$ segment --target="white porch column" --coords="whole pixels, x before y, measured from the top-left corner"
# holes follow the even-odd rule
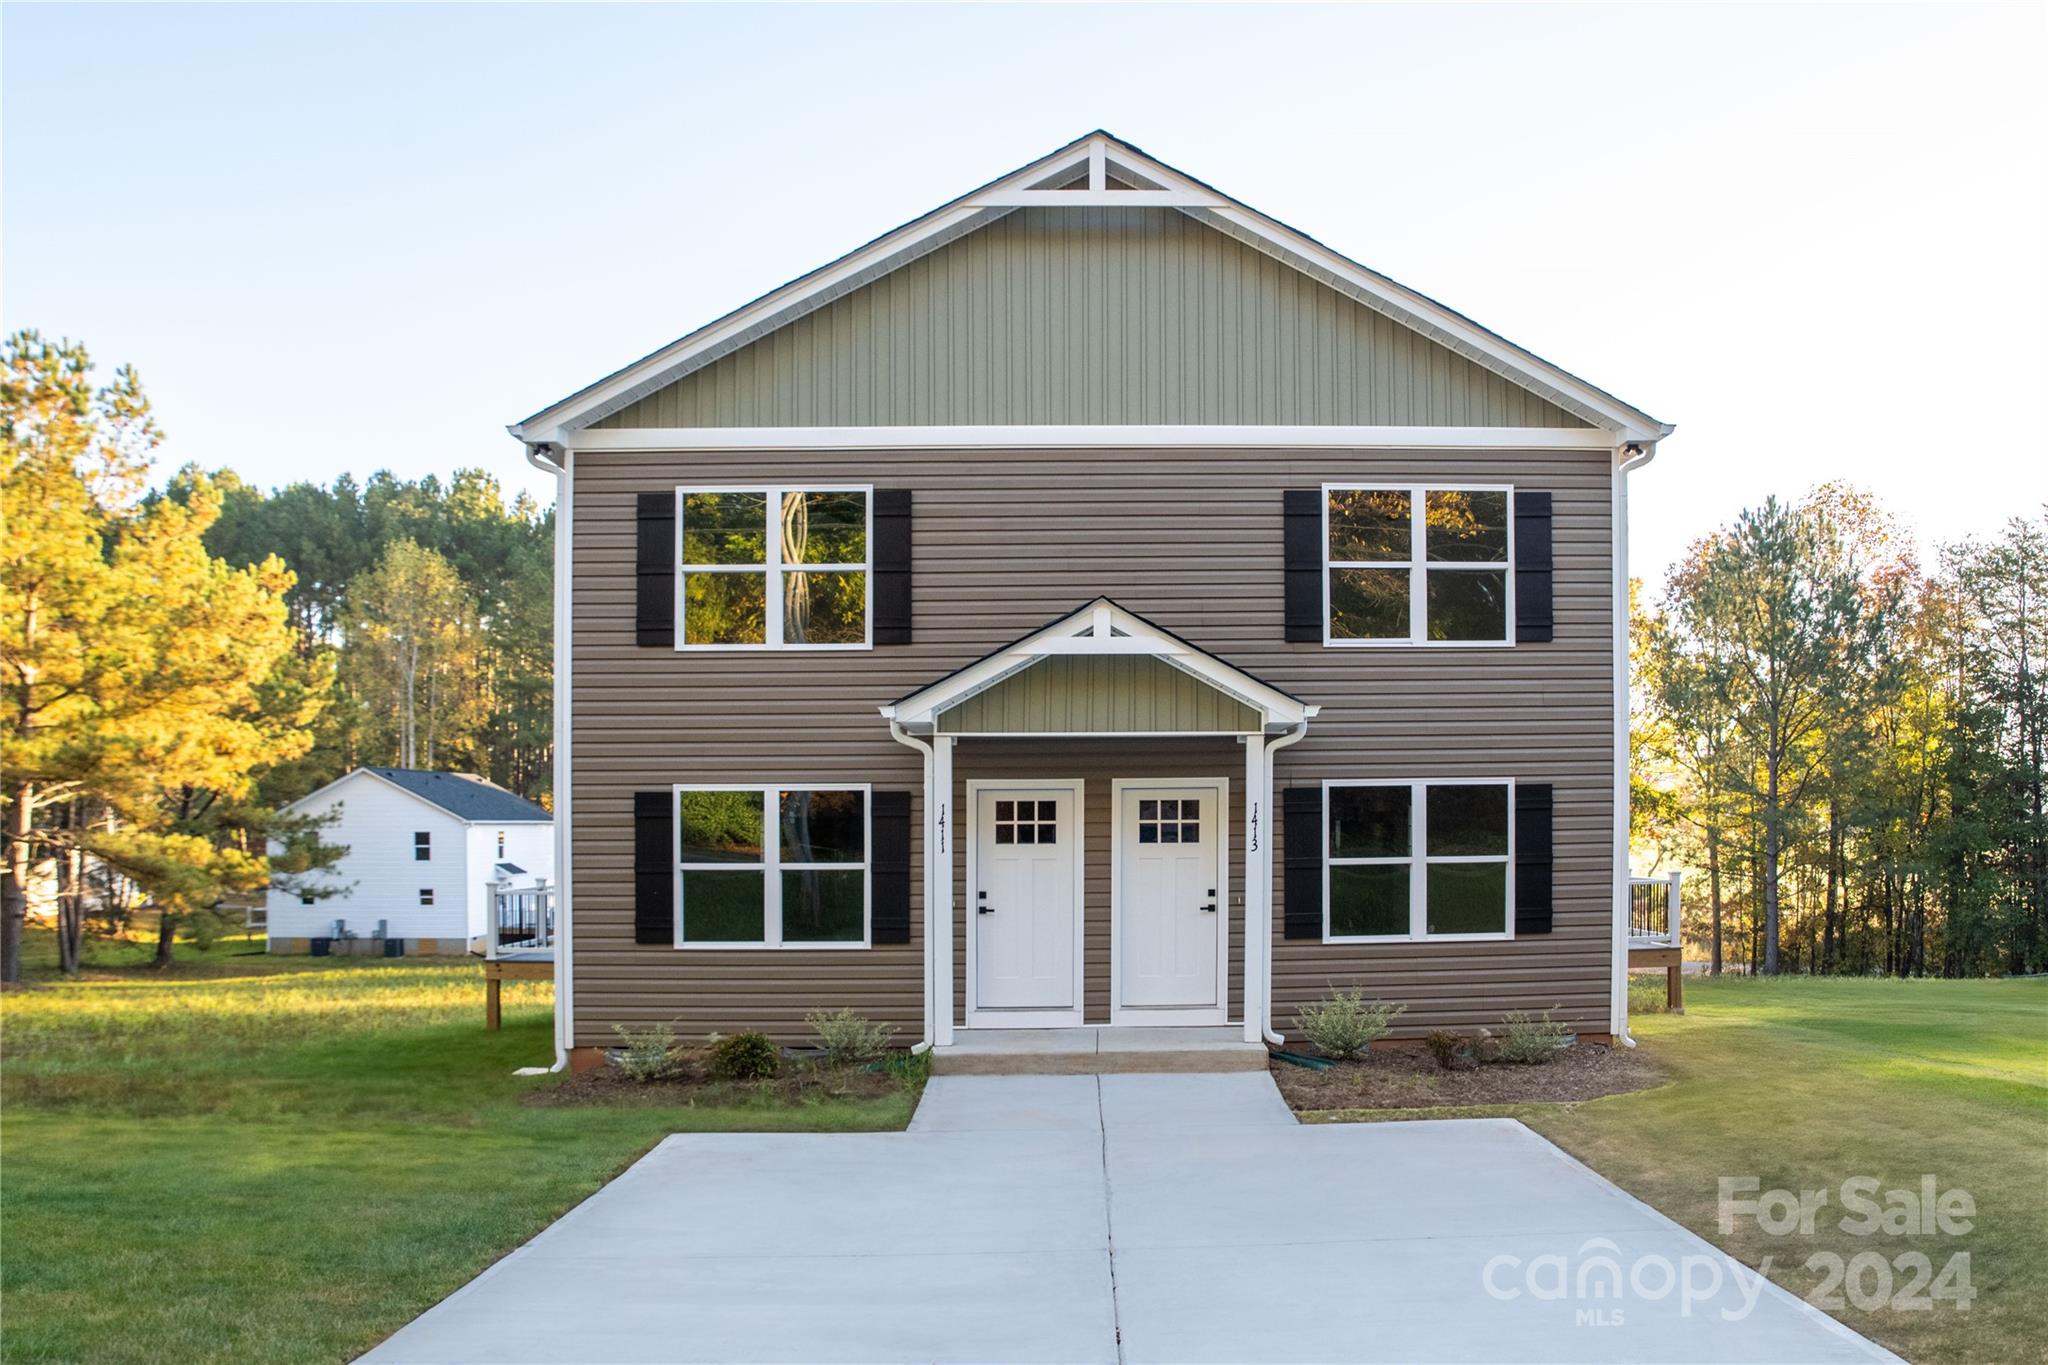
[[[934,1046],[949,1046],[954,1040],[954,863],[952,843],[956,824],[949,806],[953,789],[953,737],[933,736],[932,786],[934,797],[930,802],[935,837],[926,845],[934,894],[928,902],[926,932],[931,935],[934,955],[933,1007]]]
[[[1265,959],[1270,947],[1270,916],[1269,875],[1270,821],[1267,814],[1266,756],[1263,735],[1243,736],[1245,755],[1244,803],[1246,826],[1244,839],[1243,1002],[1243,1038],[1250,1043],[1262,1042],[1266,992],[1268,987]]]

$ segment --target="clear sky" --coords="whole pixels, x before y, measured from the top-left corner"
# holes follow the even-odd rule
[[[388,468],[408,476],[475,463],[547,497],[504,424],[957,194],[1100,125],[1679,426],[1634,487],[1636,566],[1650,572],[1743,505],[1840,477],[1870,486],[1930,538],[1987,530],[2048,500],[2048,441],[2042,438],[2047,5],[1596,7],[217,7],[5,6],[0,321],[85,339],[103,365],[137,364],[170,434],[164,464],[228,465],[261,484]]]

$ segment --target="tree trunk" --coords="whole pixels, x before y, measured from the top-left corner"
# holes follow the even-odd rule
[[[1840,895],[1840,867],[1843,840],[1838,798],[1831,792],[1828,804],[1828,848],[1822,932],[1822,958],[1817,970],[1833,973],[1839,970],[1841,954],[1837,925]]]
[[[1767,757],[1767,795],[1763,825],[1763,969],[1766,975],[1776,975],[1780,970],[1779,934],[1780,930],[1780,903],[1779,866],[1781,852],[1779,755],[1774,751]]]
[[[12,787],[7,811],[5,876],[0,879],[0,982],[17,983],[22,979],[21,962],[22,939],[31,873],[30,842],[36,793],[33,783],[17,783]]]
[[[74,844],[60,849],[56,861],[60,969],[67,975],[76,976],[81,968],[85,892],[83,854]],[[75,839],[84,822],[81,802],[71,802],[64,813],[64,825]]]
[[[1711,904],[1712,908],[1710,962],[1710,975],[1719,976],[1723,967],[1723,902],[1721,885],[1720,832],[1717,816],[1708,829],[1708,854]]]
[[[167,968],[174,964],[174,938],[179,917],[165,910],[160,915],[159,934],[153,964],[157,968]]]

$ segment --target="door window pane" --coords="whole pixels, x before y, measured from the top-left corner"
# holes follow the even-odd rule
[[[864,916],[865,872],[858,870],[786,870],[781,873],[783,940],[790,943],[857,942],[863,938]]]
[[[684,941],[694,943],[724,942],[759,943],[765,938],[765,875],[761,870],[735,871],[705,871],[685,870],[682,874],[681,920]]]
[[[1496,641],[1506,639],[1506,610],[1507,570],[1442,570],[1428,573],[1426,585],[1428,637],[1435,641]]]
[[[1501,933],[1507,929],[1506,906],[1507,867],[1504,862],[1430,864],[1427,874],[1427,929],[1430,934]]]
[[[1508,494],[1504,491],[1443,490],[1426,493],[1425,556],[1432,562],[1504,563],[1507,558],[1508,522]]]
[[[860,862],[864,860],[865,828],[863,797],[859,791],[819,791],[798,790],[782,792],[780,806],[780,857],[785,863]]]
[[[1388,865],[1353,865],[1333,866],[1329,869],[1330,929],[1331,936],[1407,936],[1409,929],[1410,867],[1405,864]]]
[[[1332,639],[1406,639],[1409,635],[1409,569],[1331,569],[1329,581]]]
[[[1508,851],[1508,788],[1503,785],[1457,785],[1430,786],[1427,793],[1428,829],[1428,853],[1432,856],[1505,856]]]
[[[1411,790],[1406,786],[1362,786],[1358,787],[1334,787],[1329,790],[1330,857],[1407,857],[1411,851]]]
[[[761,863],[762,853],[764,793],[755,791],[686,791],[680,794],[682,863]]]
[[[799,570],[783,573],[783,622],[784,644],[860,644],[866,640],[867,574],[861,571],[819,572]]]
[[[684,573],[683,580],[684,643],[689,644],[763,644],[766,639],[765,575],[755,573]]]
[[[682,502],[682,562],[686,565],[762,565],[766,564],[767,494],[760,492],[686,493]]]
[[[1405,490],[1332,489],[1328,496],[1329,561],[1409,561],[1412,550],[1411,519],[1411,495]]]

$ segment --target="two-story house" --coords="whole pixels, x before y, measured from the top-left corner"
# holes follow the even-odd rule
[[[1626,480],[1671,426],[1108,134],[1095,132],[949,203],[514,424],[533,462],[558,474],[558,1044],[578,1061],[614,1040],[613,1025],[672,1020],[687,1034],[755,1027],[795,1041],[807,1010],[852,1006],[946,1052],[985,1030],[1115,1025],[1227,1029],[1238,1047],[1286,1035],[1298,1007],[1337,985],[1406,1004],[1402,1034],[1497,1025],[1504,1011],[1553,1009],[1584,1037],[1626,1030]]]

